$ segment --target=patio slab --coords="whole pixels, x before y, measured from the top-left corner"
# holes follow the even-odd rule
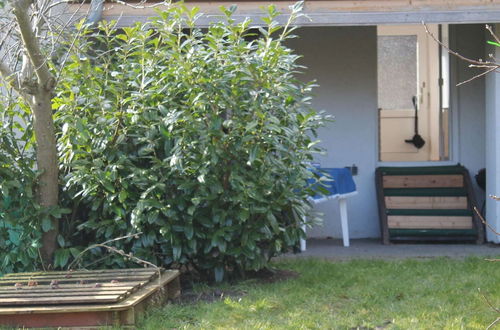
[[[351,246],[343,247],[341,239],[307,239],[307,250],[303,252],[294,254],[290,253],[283,256],[283,258],[298,258],[315,257],[336,260],[365,259],[394,259],[417,258],[434,258],[438,257],[463,258],[472,256],[489,257],[500,257],[500,245],[490,244],[477,245],[475,244],[446,244],[442,243],[432,244],[417,244],[401,243],[386,245],[381,244],[380,239],[355,239],[351,240]]]

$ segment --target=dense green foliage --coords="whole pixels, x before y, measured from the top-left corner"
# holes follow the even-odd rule
[[[134,233],[143,233],[137,237],[114,241],[113,246],[160,265],[188,265],[219,281],[229,274],[243,275],[245,271],[265,268],[270,258],[295,246],[303,234],[302,227],[310,209],[305,181],[312,176],[307,164],[319,149],[314,145],[315,130],[328,118],[312,110],[309,104],[312,85],[295,79],[301,68],[296,63],[298,56],[284,45],[294,28],[278,26],[274,19],[279,14],[273,7],[269,7],[266,28],[250,29],[250,21],[235,24],[231,17],[234,8],[223,9],[227,21],[214,24],[204,31],[195,27],[197,11],[177,6],[163,12],[150,22],[119,30],[110,21],[74,40],[78,54],[68,58],[62,71],[53,105],[58,133],[58,147],[61,164],[61,203],[67,209],[53,208],[42,214],[35,201],[37,173],[35,167],[31,119],[26,107],[18,102],[3,102],[1,131],[0,252],[4,257],[2,271],[18,271],[36,269],[41,232],[51,229],[48,214],[62,219],[54,267],[63,268],[87,246]],[[82,257],[86,264],[114,267],[129,265],[122,257],[97,248]],[[293,20],[300,10],[299,4],[294,7]]]
[[[69,211],[60,207],[42,208],[36,201],[38,171],[36,171],[31,111],[20,99],[16,99],[10,95],[3,95],[0,104],[0,241],[0,274],[15,271],[27,271],[36,269],[40,266],[39,251],[42,233],[51,229],[50,216],[59,218]],[[63,243],[63,238],[59,237],[58,241]],[[76,254],[76,250],[71,250]]]
[[[37,263],[32,262],[38,259],[37,249],[40,244],[41,234],[40,230],[42,222],[40,211],[34,197],[34,189],[36,181],[36,173],[33,169],[35,161],[31,146],[32,137],[29,116],[29,112],[26,107],[16,107],[17,102],[8,96],[2,99],[0,135],[0,176],[3,180],[0,180],[0,257],[0,274],[20,269],[27,270],[36,268]]]
[[[177,7],[161,13],[151,22],[116,31],[113,23],[101,25],[99,32],[78,46],[87,56],[72,57],[65,68],[55,102],[56,120],[60,126],[59,146],[66,190],[74,210],[70,227],[78,226],[81,243],[100,242],[132,232],[142,232],[138,240],[117,242],[117,247],[133,251],[134,255],[159,264],[189,264],[202,272],[210,271],[218,281],[229,271],[241,273],[247,270],[264,268],[271,257],[296,245],[303,232],[301,227],[310,209],[304,184],[311,174],[306,165],[317,150],[312,137],[325,118],[309,108],[311,85],[299,82],[295,76],[299,67],[295,62],[297,58],[283,43],[290,35],[291,29],[280,29],[273,20],[277,13],[273,8],[269,8],[268,27],[257,32],[249,29],[250,21],[235,24],[231,18],[232,10],[225,10],[227,22],[214,24],[205,31],[194,27],[196,12]],[[110,265],[121,265],[123,260],[111,257],[105,261]]]

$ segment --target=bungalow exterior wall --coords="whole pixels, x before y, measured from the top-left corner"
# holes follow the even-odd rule
[[[315,80],[318,84],[313,102],[314,107],[335,116],[335,121],[320,131],[319,136],[323,148],[327,150],[327,154],[316,159],[323,167],[341,167],[355,165],[359,167],[359,174],[354,177],[359,194],[348,200],[349,230],[351,238],[359,238],[380,237],[374,174],[376,167],[384,163],[378,162],[377,41],[376,26],[366,27],[307,27],[299,29],[296,34],[300,37],[290,41],[289,46],[302,56],[301,63],[307,67],[300,79],[307,81]],[[439,165],[460,163],[467,167],[472,175],[485,166],[485,82],[483,77],[456,88],[456,83],[466,80],[475,74],[466,63],[453,58],[450,64],[452,129],[451,142],[452,150],[450,162],[422,162],[417,165]],[[484,24],[450,26],[450,46],[460,53],[471,58],[484,58],[485,46]],[[308,237],[341,237],[338,203],[331,201],[316,206],[316,210],[323,213],[324,223],[308,231]],[[484,192],[479,189],[472,177],[475,187],[476,197],[480,206],[484,198]],[[390,163],[394,165],[404,165],[409,163]]]
[[[316,80],[319,85],[313,103],[317,109],[326,111],[335,116],[337,121],[320,131],[322,146],[329,151],[325,156],[318,156],[317,161],[324,167],[358,166],[359,174],[354,177],[360,194],[348,200],[349,228],[351,238],[380,237],[374,175],[376,167],[382,165],[445,165],[461,163],[474,175],[480,168],[487,167],[487,194],[500,194],[500,74],[494,73],[459,87],[454,85],[473,76],[474,72],[467,64],[452,57],[450,67],[451,154],[449,162],[383,163],[378,161],[377,39],[376,25],[434,23],[450,23],[450,47],[466,56],[475,59],[483,58],[493,51],[500,59],[500,48],[485,50],[485,35],[484,22],[500,23],[500,0],[494,0],[370,0],[364,1],[306,0],[304,10],[308,17],[301,17],[298,22],[303,27],[296,31],[300,38],[289,41],[289,45],[299,54],[303,55],[302,62],[308,68],[300,78],[307,81]],[[95,17],[110,20],[116,18],[118,27],[130,25],[138,21],[144,21],[156,14],[153,8],[114,3],[95,6],[100,1],[91,1],[95,4],[69,5],[68,12],[96,12]],[[281,24],[287,21],[289,13],[288,7],[295,1],[236,1],[238,9],[233,17],[238,22],[250,17],[254,24],[263,24],[261,7],[274,3],[284,14],[276,17]],[[324,213],[324,225],[308,231],[308,237],[341,237],[338,203],[330,202],[316,206],[317,210]],[[202,28],[211,22],[223,19],[218,9],[220,5],[229,6],[234,2],[225,0],[186,0],[186,6],[198,6],[204,14],[196,23]],[[487,220],[500,232],[500,203],[487,198]],[[472,180],[479,206],[484,200],[484,194]],[[487,237],[491,241],[500,242],[500,237],[489,230]],[[500,27],[497,23],[496,30],[500,35]]]

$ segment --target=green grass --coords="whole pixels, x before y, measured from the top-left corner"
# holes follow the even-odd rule
[[[212,303],[200,302],[193,304],[170,304],[161,309],[152,311],[138,326],[142,329],[346,329],[360,327],[372,328],[386,326],[386,329],[485,329],[497,316],[482,298],[483,292],[495,306],[500,306],[500,263],[489,262],[478,258],[455,260],[441,258],[429,260],[383,261],[358,260],[345,262],[331,262],[314,259],[282,261],[274,264],[276,268],[293,270],[301,274],[297,278],[265,285],[256,280],[250,280],[231,286],[223,286],[219,290],[238,290],[247,293],[239,298],[228,298]],[[198,291],[215,289],[201,286]]]

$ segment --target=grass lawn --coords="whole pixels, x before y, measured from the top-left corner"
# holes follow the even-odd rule
[[[479,258],[456,260],[441,258],[428,260],[379,261],[359,260],[344,262],[331,262],[314,259],[288,260],[273,263],[275,268],[297,271],[301,276],[273,283],[263,283],[259,280],[248,280],[232,286],[227,285],[216,287],[199,286],[194,290],[200,294],[207,291],[230,292],[241,292],[242,296],[232,296],[210,303],[206,302],[171,304],[150,313],[140,324],[140,329],[348,329],[352,328],[405,329],[485,329],[498,316],[484,301],[483,292],[495,306],[500,306],[500,263],[489,262]]]

